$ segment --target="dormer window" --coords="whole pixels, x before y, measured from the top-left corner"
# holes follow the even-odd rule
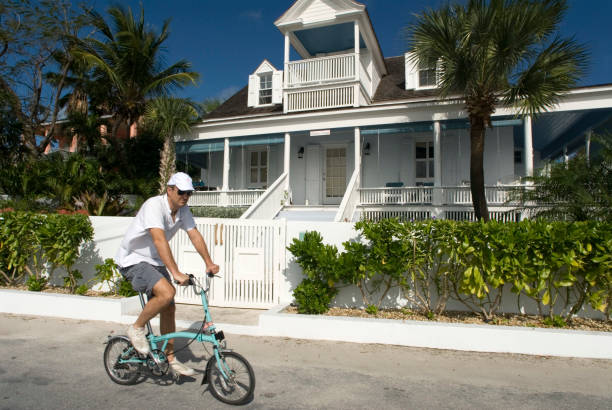
[[[259,105],[269,104],[273,103],[272,102],[272,72],[269,73],[259,74],[260,81],[259,94]]]
[[[418,71],[418,88],[430,88],[435,87],[437,83],[436,76],[436,67],[435,63],[431,64],[420,64]]]
[[[283,71],[277,70],[265,59],[253,74],[249,75],[248,94],[247,106],[252,107],[268,106],[274,104],[282,104],[283,96]]]
[[[416,61],[413,60],[411,53],[406,53],[405,58],[405,89],[407,90],[430,89],[438,86],[439,68],[434,60],[428,63],[419,63],[417,67]]]

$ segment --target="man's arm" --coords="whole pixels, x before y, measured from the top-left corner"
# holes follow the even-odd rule
[[[190,280],[188,276],[180,272],[171,251],[163,230],[159,228],[150,228],[149,232],[152,238],[161,260],[169,271],[172,277],[182,285],[186,284]]]
[[[201,234],[196,227],[187,231],[190,240],[200,255],[203,259],[206,265],[206,271],[215,274],[219,272],[219,266],[216,264],[214,264],[211,258],[206,244]]]

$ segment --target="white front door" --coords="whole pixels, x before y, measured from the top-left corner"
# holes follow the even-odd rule
[[[325,148],[325,172],[324,176],[325,182],[324,204],[340,204],[345,192],[347,183],[346,176],[346,169],[347,165],[346,156],[346,147],[330,146]]]
[[[305,158],[306,160],[306,175],[305,200],[308,205],[320,205],[321,201],[321,181],[320,150],[320,145],[307,145]]]

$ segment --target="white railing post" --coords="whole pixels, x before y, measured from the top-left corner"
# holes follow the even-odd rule
[[[433,123],[433,130],[434,152],[434,189],[432,201],[433,205],[440,205],[442,202],[441,177],[441,130],[440,121],[436,120]]]
[[[530,115],[526,115],[524,119],[524,139],[525,173],[526,176],[533,176],[533,148],[532,125],[532,120]]]

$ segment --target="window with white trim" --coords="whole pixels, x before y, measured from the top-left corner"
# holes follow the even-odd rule
[[[436,71],[436,66],[435,62],[428,64],[419,64],[418,73],[418,88],[431,88],[437,85]]]
[[[272,72],[268,73],[259,74],[260,85],[259,88],[259,105],[268,104],[272,103]]]
[[[434,152],[433,141],[417,141],[415,144],[415,169],[416,185],[430,185],[434,179]]]
[[[267,185],[268,160],[267,155],[267,150],[261,150],[257,151],[251,151],[249,158],[249,187],[263,187]]]

